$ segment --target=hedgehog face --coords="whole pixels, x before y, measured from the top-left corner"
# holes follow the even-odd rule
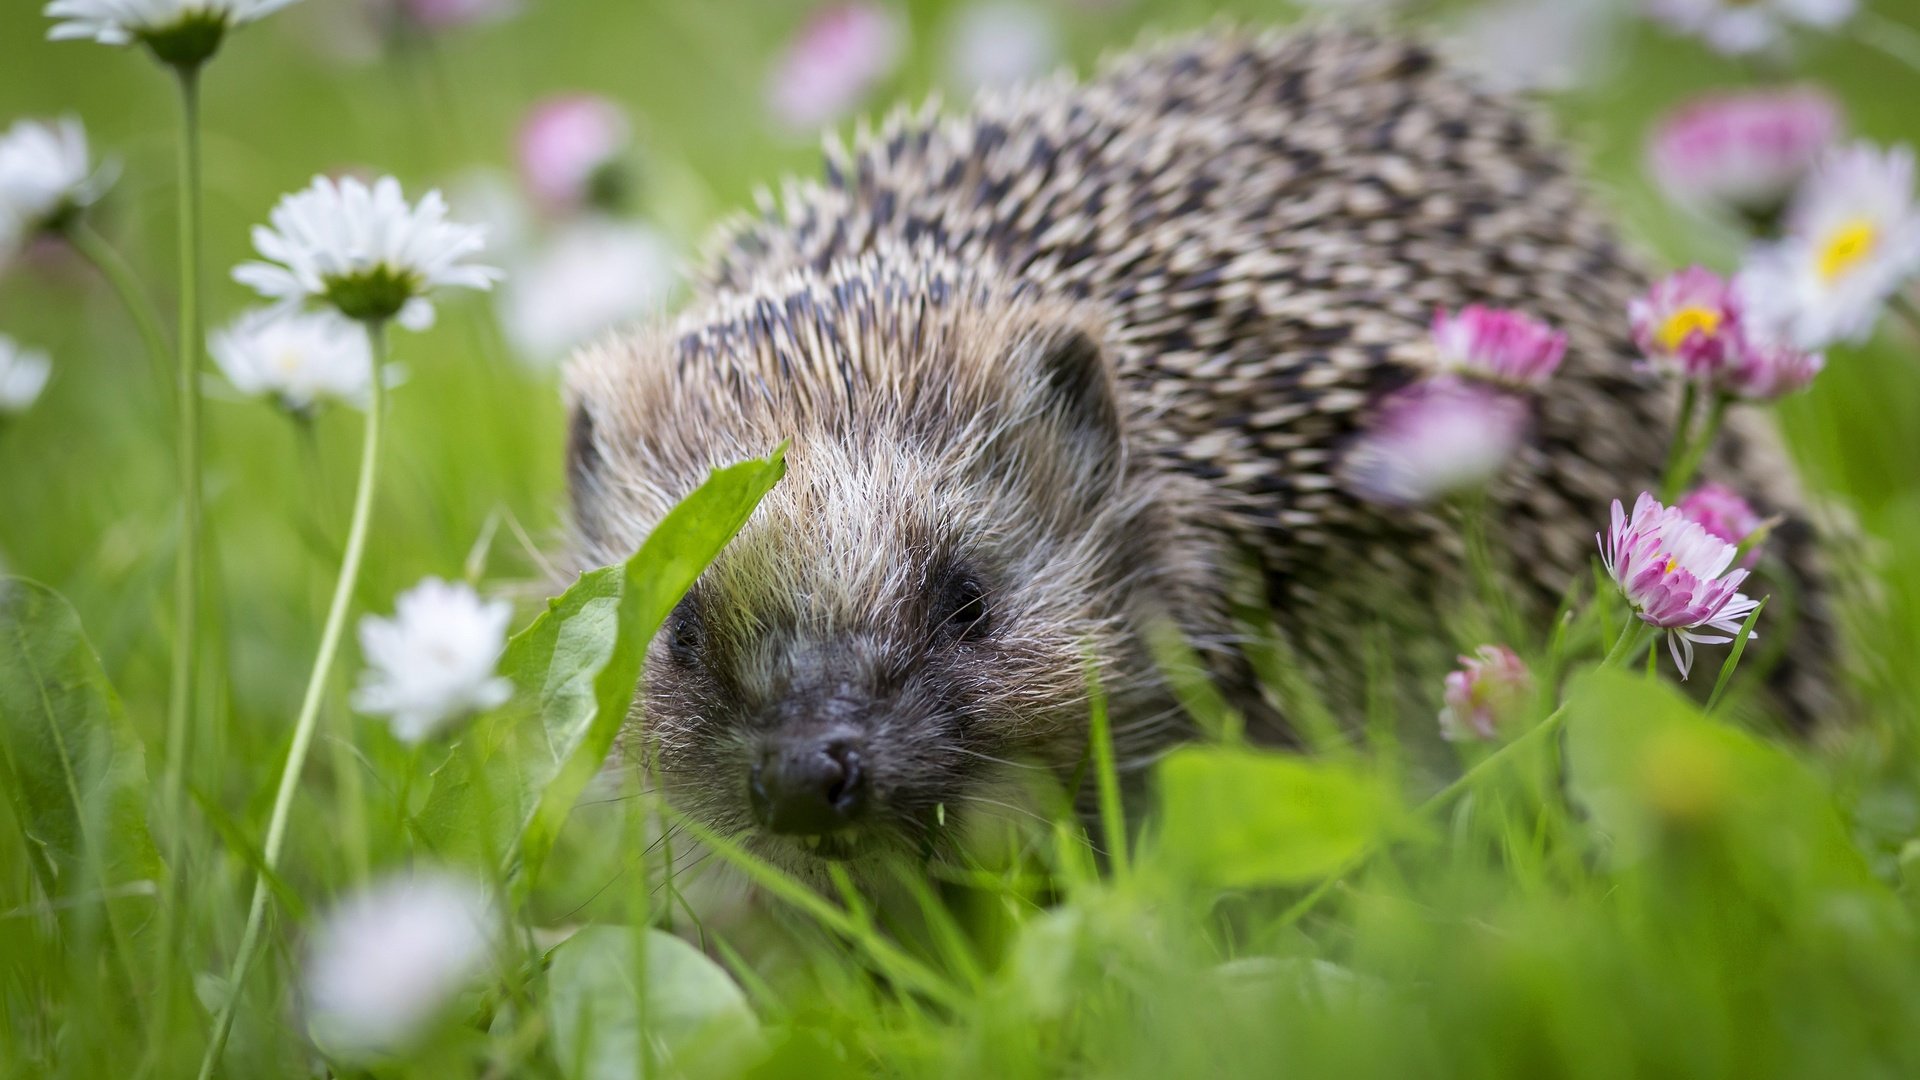
[[[588,563],[618,559],[709,469],[791,440],[787,474],[677,609],[652,647],[636,746],[653,751],[661,783],[674,803],[789,869],[818,871],[822,860],[924,855],[1034,775],[1068,775],[1084,756],[1091,672],[1095,671],[1121,733],[1164,723],[1167,702],[1138,639],[1145,610],[1167,595],[1198,595],[1173,579],[1208,560],[1185,547],[1163,480],[1132,469],[1110,360],[1085,313],[1028,299],[964,312],[928,308],[916,324],[889,323],[884,312],[846,313],[800,343],[855,342],[857,362],[787,351],[772,358],[713,347],[711,329],[677,366],[650,355],[576,366],[573,490]],[[718,373],[767,393],[728,393]]]

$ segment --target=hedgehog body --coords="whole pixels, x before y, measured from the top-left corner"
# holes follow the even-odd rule
[[[729,230],[678,321],[586,351],[570,371],[574,521],[581,566],[621,559],[708,470],[792,440],[789,474],[684,603],[652,652],[641,724],[654,738],[668,794],[790,864],[890,847],[924,850],[949,812],[992,799],[995,771],[1020,762],[1068,772],[1084,755],[1090,677],[1108,699],[1125,757],[1140,763],[1181,735],[1184,721],[1151,658],[1152,626],[1170,620],[1236,678],[1228,600],[1241,559],[1257,564],[1280,627],[1305,654],[1339,662],[1388,587],[1423,609],[1458,576],[1458,532],[1432,513],[1369,505],[1341,484],[1343,456],[1383,395],[1430,369],[1432,312],[1476,302],[1531,311],[1569,335],[1568,360],[1536,408],[1531,440],[1491,489],[1504,545],[1528,590],[1551,598],[1584,570],[1608,502],[1652,485],[1671,429],[1671,396],[1635,369],[1623,312],[1646,281],[1555,148],[1513,103],[1478,90],[1414,44],[1336,30],[1270,37],[1212,33],[1122,56],[1085,84],[1057,81],[989,97],[959,119],[907,114],[829,155],[823,182],[795,185]],[[1773,449],[1755,432],[1734,431],[1719,467],[1784,499]]]

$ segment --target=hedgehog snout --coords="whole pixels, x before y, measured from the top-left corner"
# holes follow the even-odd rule
[[[815,836],[837,832],[855,823],[868,802],[868,772],[863,762],[864,741],[857,730],[845,725],[835,725],[823,730],[778,733],[766,740],[747,777],[749,802],[756,820],[772,834]]]

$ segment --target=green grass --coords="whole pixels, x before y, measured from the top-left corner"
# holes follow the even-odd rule
[[[596,702],[503,709],[458,742],[411,751],[346,704],[356,650],[337,668],[295,807],[261,952],[239,996],[223,1076],[317,1075],[331,1066],[304,1031],[297,995],[306,930],[335,900],[394,867],[445,860],[497,877],[519,928],[485,982],[409,1055],[364,1067],[378,1076],[630,1075],[634,1069],[792,1077],[857,1072],[973,1075],[1722,1076],[1920,1075],[1920,542],[1920,344],[1893,324],[1873,346],[1837,352],[1812,391],[1779,410],[1795,460],[1820,504],[1858,530],[1831,553],[1843,584],[1848,712],[1813,742],[1748,729],[1740,675],[1711,717],[1637,673],[1589,672],[1619,612],[1587,612],[1570,633],[1519,643],[1565,701],[1554,731],[1489,760],[1434,741],[1435,673],[1403,673],[1365,715],[1334,715],[1278,649],[1255,658],[1315,749],[1298,757],[1241,748],[1228,719],[1202,716],[1219,741],[1177,754],[1145,788],[1090,767],[1086,798],[1102,815],[1008,824],[971,864],[863,896],[847,883],[815,893],[708,837],[716,854],[667,880],[659,833],[671,814],[630,790],[591,788],[558,829],[581,777],[571,757],[529,767],[562,728],[590,752],[605,745]],[[0,428],[0,561],[48,590],[15,587],[0,604],[0,670],[52,673],[44,683],[0,682],[0,1076],[191,1076],[224,1002],[268,813],[344,538],[360,421],[337,410],[304,432],[259,403],[207,400],[209,589],[187,813],[158,816],[176,532],[170,394],[110,291],[79,261],[54,250],[0,277],[0,331],[54,351],[55,381],[34,410]],[[325,169],[393,171],[414,190],[505,159],[521,109],[546,92],[591,88],[623,100],[638,115],[650,157],[643,211],[690,250],[713,220],[784,171],[813,169],[814,150],[770,133],[759,100],[768,57],[800,16],[796,4],[547,1],[508,23],[457,33],[405,55],[342,59],[344,0],[308,0],[235,37],[205,78],[208,319],[217,325],[250,301],[225,275],[275,198]],[[483,301],[449,301],[434,332],[397,338],[403,365],[357,616],[429,573],[512,587],[540,580],[538,561],[503,528],[476,557],[475,542],[497,518],[545,542],[564,501],[557,374],[510,357]],[[173,99],[163,73],[137,53],[45,41],[38,3],[0,9],[0,119],[75,112],[124,168],[99,222],[167,312],[173,305]],[[1554,104],[1635,238],[1661,259],[1730,262],[1732,243],[1665,208],[1639,174],[1639,147],[1650,118],[1692,92],[1745,80],[1742,69],[1645,29],[1629,30],[1606,81]],[[1876,49],[1842,39],[1810,51],[1805,72],[1845,97],[1858,132],[1883,140],[1920,138],[1920,76]],[[591,599],[645,597],[576,665],[612,696],[664,576],[607,574],[547,617],[565,620]],[[1064,13],[1076,63],[1160,28],[1201,26],[1215,5],[1185,2]],[[913,98],[936,86],[941,3],[913,3],[912,58],[888,93]],[[553,667],[534,626],[509,655],[525,685]],[[716,884],[721,867],[759,882],[760,906],[744,916]],[[156,914],[178,886],[179,941],[163,951]],[[1122,855],[1114,849],[1120,800],[1143,825]],[[1227,4],[1258,23],[1291,17],[1280,4]],[[1389,679],[1391,642],[1369,640],[1361,654]],[[644,925],[700,943],[713,963]]]

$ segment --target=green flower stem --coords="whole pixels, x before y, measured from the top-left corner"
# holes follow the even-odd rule
[[[1569,708],[1563,703],[1534,727],[1486,756],[1460,776],[1414,808],[1410,817],[1420,819],[1441,810],[1496,771],[1560,729],[1566,718]],[[1368,844],[1281,915],[1278,927],[1289,927],[1303,917],[1339,884],[1381,851],[1384,844]],[[1634,617],[1629,622],[1602,665],[1606,667],[1630,664],[1648,638],[1649,627]]]
[[[163,842],[170,878],[158,915],[156,963],[157,1018],[162,1025],[171,1023],[176,972],[175,955],[185,881],[185,772],[197,693],[203,509],[199,366],[201,348],[200,275],[200,179],[199,66],[175,66],[181,103],[178,181],[179,310],[176,349],[177,465],[181,504],[179,546],[176,562],[174,629],[160,798],[162,819],[168,823]],[[167,355],[155,317],[133,298],[141,295],[118,255],[83,224],[69,232],[70,241],[99,267],[120,292],[157,358]]]
[[[1670,505],[1696,474],[1717,437],[1732,399],[1727,394],[1716,394],[1708,408],[1704,422],[1684,453],[1670,462],[1661,487],[1661,502]]]
[[[262,852],[263,864],[268,872],[277,871],[295,791],[316,729],[321,699],[343,632],[364,553],[376,486],[385,400],[386,324],[377,321],[366,323],[374,360],[371,390],[353,510],[341,567],[272,808]],[[204,1080],[212,1076],[227,1041],[250,963],[259,945],[270,891],[265,874],[257,877],[245,929],[229,975],[228,996],[221,1009],[198,1075]]]
[[[201,331],[199,298],[200,252],[200,148],[198,70],[191,68],[178,69],[182,108],[181,141],[179,151],[179,234],[180,261],[177,399],[179,438],[178,465],[182,504],[182,525],[176,573],[176,623],[163,777],[163,807],[168,821],[179,822],[184,798],[184,768],[191,725],[198,649],[198,601],[202,540],[202,490],[200,396],[198,382]]]
[[[1688,452],[1698,396],[1696,385],[1690,381],[1684,385],[1680,406],[1662,474],[1661,495],[1663,502],[1669,501],[1671,497],[1668,493],[1670,482],[1677,473]]]
[[[173,352],[166,340],[156,309],[125,258],[103,237],[82,219],[63,230],[62,235],[77,252],[99,271],[112,288],[134,322],[157,373],[164,379],[174,365]]]

